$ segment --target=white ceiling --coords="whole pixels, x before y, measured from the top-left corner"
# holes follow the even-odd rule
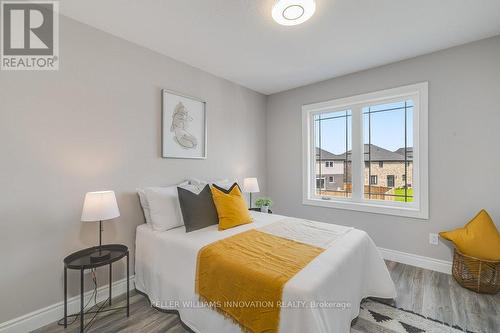
[[[65,0],[60,2],[60,10],[62,14],[163,54],[265,94],[270,94],[334,77],[393,62],[476,40],[500,34],[500,0],[316,0],[317,6],[316,14],[307,22],[298,26],[286,27],[276,24],[271,17],[271,10],[274,0]]]

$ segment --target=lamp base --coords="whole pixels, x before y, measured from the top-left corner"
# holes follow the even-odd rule
[[[90,255],[90,261],[94,263],[104,261],[109,259],[111,255],[111,252],[107,250],[98,250],[96,251]]]

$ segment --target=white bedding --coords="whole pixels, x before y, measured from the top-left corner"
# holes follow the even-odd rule
[[[359,314],[359,305],[362,299],[369,296],[392,298],[396,297],[395,288],[387,269],[373,242],[365,232],[355,229],[334,225],[289,218],[284,216],[251,212],[256,222],[219,232],[216,225],[188,233],[181,227],[162,232],[153,231],[149,225],[141,225],[137,228],[136,243],[135,278],[136,288],[148,295],[153,305],[165,309],[178,310],[182,321],[195,332],[214,333],[242,332],[239,326],[212,309],[200,305],[194,287],[197,254],[202,247],[216,241],[253,228],[325,248],[327,249],[285,284],[283,292],[283,304],[289,306],[281,308],[279,331],[288,333],[299,332],[350,332],[350,322]]]

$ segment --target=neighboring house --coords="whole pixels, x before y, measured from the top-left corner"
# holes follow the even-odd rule
[[[345,185],[348,181],[345,178],[346,170],[348,174],[350,173],[346,169],[345,158],[345,154],[337,155],[322,149],[316,147],[316,188],[331,191],[343,191]],[[348,168],[350,168],[349,164]]]
[[[407,148],[406,159],[406,171],[405,168],[405,157],[404,148],[400,148],[393,152],[372,144],[372,145],[365,144],[365,185],[390,189],[395,188],[401,188],[405,186],[411,187],[412,183],[413,167],[412,163],[413,157],[413,151],[412,147]],[[320,148],[316,148],[316,184],[318,189],[329,191],[344,191],[347,186],[351,183],[351,165],[350,161],[346,161],[346,154],[337,155]],[[351,151],[348,151],[347,155],[350,160]]]
[[[367,184],[370,177],[370,185],[375,186],[391,188],[401,188],[406,185],[411,188],[412,184],[413,167],[412,163],[413,157],[413,151],[412,147],[408,147],[406,157],[407,164],[405,169],[405,159],[404,148],[400,148],[393,152],[372,144],[372,145],[365,144],[365,184]],[[369,170],[369,161],[371,161],[371,170]],[[405,178],[407,174],[408,179]]]

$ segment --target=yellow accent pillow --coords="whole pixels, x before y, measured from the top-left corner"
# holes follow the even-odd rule
[[[483,209],[468,223],[463,227],[452,231],[442,232],[439,235],[445,239],[452,241],[461,253],[480,259],[491,260],[500,260],[500,234],[491,218],[485,210]]]
[[[252,219],[248,211],[248,208],[237,183],[234,183],[228,191],[215,185],[211,186],[212,195],[217,211],[219,220],[218,229],[223,230],[235,227],[241,225],[251,223]]]

